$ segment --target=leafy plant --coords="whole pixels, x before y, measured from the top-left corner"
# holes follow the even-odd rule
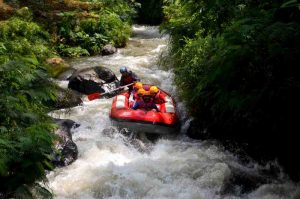
[[[52,151],[52,147],[54,136],[52,133],[54,127],[51,120],[47,115],[47,108],[44,104],[49,100],[55,100],[55,95],[54,90],[50,89],[52,84],[48,79],[44,69],[39,66],[36,58],[31,58],[27,57],[26,59],[17,61],[11,61],[0,65],[0,76],[1,80],[0,85],[1,92],[0,97],[0,125],[1,129],[0,140],[0,149],[1,153],[0,160],[0,171],[1,191],[8,193],[16,193],[18,190],[33,186],[36,180],[42,180],[45,176],[45,169],[51,169],[48,156]]]
[[[265,0],[258,3],[254,1],[210,1],[179,0],[175,1],[169,1],[164,10],[167,21],[160,27],[171,35],[171,47],[170,54],[174,62],[175,80],[181,91],[181,95],[186,101],[191,113],[198,123],[202,131],[206,131],[215,138],[228,139],[249,144],[256,153],[263,150],[267,154],[273,157],[279,157],[280,162],[296,171],[296,166],[282,154],[296,150],[295,135],[292,129],[298,129],[297,122],[293,115],[300,111],[299,98],[295,95],[299,90],[300,75],[297,69],[299,61],[300,28],[299,21],[299,4],[294,1],[279,1]],[[278,145],[284,144],[289,146],[284,149],[278,149]]]
[[[122,21],[120,17],[116,14],[112,12],[105,11],[100,13],[91,13],[84,17],[78,19],[78,14],[73,12],[69,13],[62,13],[63,19],[59,25],[60,27],[60,40],[62,41],[58,48],[59,53],[64,56],[77,56],[92,55],[99,54],[105,44],[111,43],[117,47],[121,47],[125,46],[128,39],[131,33],[130,25],[126,22]]]
[[[46,68],[43,64],[45,58],[50,55],[54,54],[49,46],[49,34],[34,22],[26,21],[32,19],[29,17],[24,20],[17,18],[12,18],[6,21],[1,21],[0,26],[0,94],[0,192],[10,197],[18,197],[37,198],[39,193],[42,193],[43,187],[37,185],[35,181],[45,179],[45,169],[51,169],[49,154],[51,154],[54,140],[56,139],[53,133],[55,127],[52,121],[47,114],[50,109],[46,106],[46,102],[55,100],[55,90],[53,84],[49,79]],[[46,197],[52,197],[51,194]],[[45,196],[47,191],[44,191]]]
[[[0,49],[0,55],[8,55],[10,59],[14,59],[17,55],[35,55],[41,61],[52,54],[54,54],[49,46],[49,38],[50,40],[49,34],[41,29],[36,23],[32,22],[25,21],[21,19],[17,18],[12,18],[9,20],[0,22],[0,41],[1,45]]]
[[[58,46],[57,51],[63,56],[69,57],[73,57],[88,56],[89,54],[89,52],[87,50],[83,49],[80,47],[71,47],[61,44],[62,45]]]

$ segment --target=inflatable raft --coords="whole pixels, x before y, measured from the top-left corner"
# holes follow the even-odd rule
[[[125,92],[114,97],[112,104],[110,115],[113,125],[122,128],[126,128],[135,132],[139,132],[159,134],[170,134],[174,133],[178,130],[178,126],[179,120],[176,111],[176,105],[174,99],[166,92],[160,89],[160,95],[163,99],[164,103],[156,104],[159,110],[160,111],[152,110],[139,109],[135,110],[131,109],[133,105],[133,101],[130,101],[131,97],[129,93]]]

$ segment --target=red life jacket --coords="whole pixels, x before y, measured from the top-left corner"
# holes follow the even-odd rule
[[[124,86],[125,85],[130,84],[131,83],[135,81],[135,80],[131,75],[127,75],[129,76],[123,77]]]
[[[165,103],[164,97],[161,93],[160,90],[154,97],[154,101],[156,104],[160,104]]]
[[[136,100],[136,99],[141,100],[141,98],[142,97],[138,96],[137,92],[133,92],[133,99]]]
[[[152,108],[154,103],[154,98],[152,96],[148,95],[145,95],[140,98],[142,98],[141,103],[140,109],[141,108],[146,108],[144,109]]]

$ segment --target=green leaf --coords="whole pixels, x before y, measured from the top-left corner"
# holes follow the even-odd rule
[[[51,199],[53,198],[53,194],[46,188],[37,183],[35,183],[34,186],[34,192],[37,198],[46,199]]]
[[[13,150],[14,148],[14,146],[12,142],[8,140],[0,139],[0,145],[3,149],[5,147],[7,149]]]
[[[39,61],[38,61],[36,56],[30,56],[26,57],[22,57],[21,60],[28,63],[32,64],[36,66],[39,65]]]

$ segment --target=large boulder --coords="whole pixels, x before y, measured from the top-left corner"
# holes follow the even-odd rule
[[[113,54],[117,52],[117,50],[113,45],[109,44],[108,44],[104,46],[101,52],[101,54],[105,56],[105,55],[109,55]]]
[[[54,105],[55,108],[59,109],[66,108],[70,108],[78,105],[82,103],[82,98],[81,100],[82,94],[76,91],[70,89],[66,89],[59,87],[58,88],[58,93],[56,102]]]
[[[54,119],[54,120],[58,125],[59,127],[55,133],[59,136],[59,140],[55,145],[55,150],[53,154],[53,157],[52,162],[55,166],[59,167],[66,166],[70,164],[76,160],[78,156],[78,150],[77,145],[73,142],[72,138],[71,129],[79,126],[80,125],[71,120],[67,119]]]
[[[114,73],[109,69],[105,67],[99,66],[94,66],[96,67],[87,68],[75,71],[69,79],[69,82],[68,87],[77,91],[85,94],[89,94],[97,92],[106,92],[117,87],[119,85],[119,81]]]
[[[63,59],[59,57],[51,57],[53,58],[48,58],[46,61],[46,62],[49,66],[49,70],[52,76],[57,78],[60,74],[70,69],[70,65]]]

